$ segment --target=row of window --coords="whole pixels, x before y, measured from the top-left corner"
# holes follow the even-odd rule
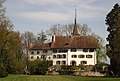
[[[85,48],[84,50],[83,48],[83,52],[94,52],[94,49],[89,49]],[[74,48],[73,49],[72,47],[71,52],[76,52],[78,50]]]
[[[66,63],[66,61],[56,61],[56,64],[63,65],[67,64]]]
[[[59,50],[55,49],[54,48],[53,53],[64,53],[68,52],[68,49],[57,49]],[[83,49],[83,52],[94,52],[94,49]],[[74,48],[73,49],[72,47],[71,52],[76,52],[78,50]],[[41,52],[46,53],[49,51],[46,49],[45,49]],[[39,50],[38,52],[37,50],[37,54],[40,54]],[[32,51],[31,54],[34,54],[34,51]]]
[[[78,58],[85,58],[85,55],[78,55]],[[92,58],[94,56],[90,55],[86,55],[86,58]],[[77,58],[77,55],[72,55],[71,58]]]
[[[60,50],[55,49],[54,48],[53,53],[63,53],[68,52],[68,49],[58,49]],[[89,49],[85,48],[84,50],[83,48],[83,52],[94,52],[94,49]],[[72,52],[76,52],[78,50],[74,48],[73,48],[69,50]]]
[[[41,51],[44,53],[47,53],[49,51],[45,49],[46,50]],[[38,52],[37,50],[37,54],[40,54],[39,50]],[[32,51],[31,54],[34,54],[34,51]]]
[[[63,65],[67,64],[66,63],[66,61],[56,61],[56,64]],[[76,65],[78,63],[76,61],[72,61],[71,60],[70,65]],[[80,64],[85,65],[83,64],[87,64],[87,61],[80,61]]]
[[[56,55],[53,55],[53,58],[66,58],[66,55],[65,54],[59,55],[60,54]],[[78,55],[78,58],[85,58],[85,55]],[[92,58],[94,56],[90,55],[86,55],[86,58]],[[77,58],[77,55],[71,55],[71,58]]]
[[[44,59],[45,59],[45,55],[41,55],[41,56],[42,57],[38,56],[35,58],[34,57],[34,56],[29,57],[32,59]]]
[[[53,55],[53,58],[66,58],[66,55],[64,54],[60,55]]]

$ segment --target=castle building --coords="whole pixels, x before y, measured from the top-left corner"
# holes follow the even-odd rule
[[[38,43],[37,41],[37,43],[33,45],[33,47],[29,49],[29,60],[31,60],[31,61],[36,59],[40,59],[51,60],[53,61],[53,65],[58,65],[56,64],[63,65],[67,65],[69,66],[74,65],[78,66],[79,65],[95,65],[96,63],[96,50],[99,48],[98,41],[95,37],[91,36],[80,36],[79,32],[78,34],[78,29],[76,19],[76,9],[75,11],[75,18],[73,32],[71,36],[52,36],[52,42],[44,44]]]

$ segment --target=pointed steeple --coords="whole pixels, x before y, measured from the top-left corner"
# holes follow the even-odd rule
[[[78,30],[77,22],[76,22],[77,10],[75,5],[75,18],[74,23],[74,27],[72,35],[74,36],[79,35]]]

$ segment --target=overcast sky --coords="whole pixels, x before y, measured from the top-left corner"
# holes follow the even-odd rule
[[[92,29],[92,32],[94,32],[104,38],[108,37],[107,36],[107,32],[106,30],[107,26],[105,24],[105,20],[106,16],[110,11],[113,7],[113,5],[117,3],[120,4],[120,0],[7,0],[5,6],[6,4],[7,9],[6,10],[6,14],[10,19],[13,23],[15,27],[13,28],[16,30],[22,32],[26,31],[30,31],[36,34],[40,32],[42,30],[46,30],[50,28],[53,24],[69,24],[74,23],[74,5],[78,6],[77,7],[77,23],[84,24],[88,24],[88,27]]]

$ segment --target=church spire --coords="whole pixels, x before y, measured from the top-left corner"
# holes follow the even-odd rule
[[[76,5],[75,7],[75,18],[74,23],[74,27],[72,35],[74,36],[79,35],[78,30],[77,21],[76,23],[77,12]]]

